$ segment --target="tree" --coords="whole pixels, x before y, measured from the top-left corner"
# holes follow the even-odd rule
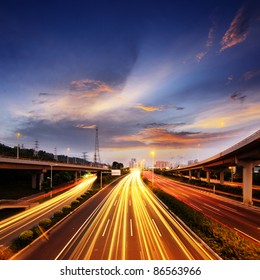
[[[125,166],[123,164],[116,161],[115,160],[112,164],[112,169],[121,169]]]

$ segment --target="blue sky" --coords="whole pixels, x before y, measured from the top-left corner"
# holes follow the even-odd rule
[[[258,130],[260,115],[260,5],[255,1],[141,1],[43,1],[11,0],[0,3],[0,96],[1,120],[0,142],[11,146],[17,144],[16,132],[21,132],[19,142],[32,149],[37,138],[40,148],[53,153],[56,146],[58,154],[65,154],[70,146],[70,156],[82,156],[82,152],[88,152],[89,160],[93,160],[95,141],[95,127],[99,129],[100,154],[102,162],[109,163],[115,160],[126,163],[132,158],[151,160],[150,150],[155,150],[155,159],[184,163],[191,159],[204,159],[222,151]]]

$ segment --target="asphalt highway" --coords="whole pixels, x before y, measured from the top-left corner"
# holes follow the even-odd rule
[[[12,239],[18,237],[20,233],[38,224],[41,219],[51,217],[56,210],[61,210],[63,206],[69,204],[79,196],[89,189],[97,177],[92,175],[83,179],[74,187],[67,191],[44,202],[40,204],[11,217],[0,221],[0,245],[5,246],[9,244]]]
[[[249,206],[231,199],[225,198],[218,195],[201,190],[189,187],[170,179],[154,173],[154,185],[160,188],[165,192],[184,202],[195,209],[235,231],[242,236],[260,245],[260,211],[259,207]],[[143,175],[152,181],[152,172],[144,171]]]
[[[86,259],[97,260],[168,260],[176,259],[180,260],[195,259],[216,259],[218,258],[214,252],[199,240],[188,230],[184,227],[168,212],[164,206],[148,188],[143,183],[140,176],[140,171],[134,171],[113,185],[105,188],[81,206],[71,215],[47,234],[28,247],[27,249],[15,256],[14,259],[62,259],[82,260]]]

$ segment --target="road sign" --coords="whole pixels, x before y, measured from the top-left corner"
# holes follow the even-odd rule
[[[121,174],[121,170],[120,169],[116,170],[118,169],[112,169],[111,171],[111,175],[114,176],[120,176]]]

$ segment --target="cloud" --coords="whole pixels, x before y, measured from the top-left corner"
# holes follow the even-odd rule
[[[227,78],[227,80],[226,84],[230,84],[233,80],[233,75],[229,75]]]
[[[142,110],[151,112],[156,111],[161,111],[161,108],[160,107],[148,106],[144,106],[140,104],[138,105],[136,105],[135,108],[142,109]]]
[[[246,97],[246,95],[242,95],[242,93],[238,92],[234,92],[230,97],[231,100],[234,101],[240,101],[241,103],[244,102],[244,101]]]
[[[215,23],[214,26],[209,29],[211,30],[209,30],[207,39],[206,44],[206,50],[198,53],[196,56],[197,61],[200,62],[208,52],[211,47],[212,47],[213,43],[214,36],[215,30]]]
[[[217,141],[221,138],[229,137],[227,133],[221,132],[205,133],[201,132],[183,131],[180,132],[170,131],[164,128],[146,128],[141,130],[137,134],[119,136],[113,137],[114,141],[122,143],[122,142],[126,142],[131,146],[131,141],[135,149],[138,145],[136,144],[139,143],[139,146],[150,146],[164,149],[173,148],[183,148],[194,147],[199,144],[203,144],[207,145],[211,142]]]
[[[92,129],[96,128],[96,127],[95,123],[94,125],[89,125],[79,124],[74,127],[78,128],[87,129]]]
[[[247,81],[259,76],[260,76],[260,70],[256,70],[254,71],[249,71],[245,73],[244,73],[243,77],[245,81],[246,80]]]
[[[156,111],[161,111],[166,109],[170,109],[183,110],[184,108],[185,107],[181,107],[174,105],[162,105],[158,107],[150,106],[146,106],[139,104],[135,106],[135,108],[142,109],[142,110],[151,112]]]
[[[175,124],[162,123],[152,122],[154,123],[149,123],[142,126],[145,128],[162,128],[160,127],[169,128],[167,129],[172,128],[176,128],[177,126],[181,126],[186,124],[184,123],[173,123]]]
[[[244,8],[240,8],[235,17],[231,23],[230,26],[223,37],[221,43],[222,48],[221,46],[220,52],[224,51],[226,49],[236,45],[245,41],[248,35],[250,23],[250,15]]]
[[[51,93],[41,92],[43,93],[39,93],[39,97],[46,96],[54,96],[57,94]]]
[[[87,98],[98,97],[99,95],[99,93],[91,92],[85,92],[87,93],[77,94],[70,94],[71,97],[79,99]]]
[[[87,92],[84,94],[95,93],[117,93],[118,91],[112,88],[107,84],[101,81],[88,79],[85,79],[81,80],[75,80],[71,82],[70,86],[70,90],[72,91],[83,92]]]

